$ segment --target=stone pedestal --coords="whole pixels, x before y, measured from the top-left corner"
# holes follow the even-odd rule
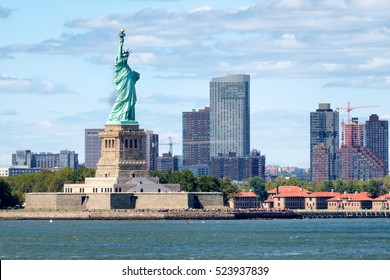
[[[128,180],[131,178],[148,175],[147,164],[144,158],[144,141],[146,141],[146,134],[143,129],[139,129],[139,124],[106,124],[105,131],[98,133],[102,140],[101,157],[97,165],[96,178],[110,178],[114,177],[118,178],[118,183],[123,180]]]

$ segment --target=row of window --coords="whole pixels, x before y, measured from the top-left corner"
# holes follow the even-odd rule
[[[132,148],[138,149],[138,143],[137,139],[125,139],[124,144],[125,149]],[[105,142],[105,147],[106,149],[110,149],[115,148],[115,140],[113,139],[106,139]]]

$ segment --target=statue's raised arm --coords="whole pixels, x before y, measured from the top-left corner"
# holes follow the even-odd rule
[[[124,30],[123,27],[120,31],[119,35],[120,41],[119,49],[118,53],[118,57],[121,58],[123,53],[123,48],[125,33],[124,34]]]
[[[116,100],[113,106],[110,114],[107,123],[117,124],[132,123],[137,123],[135,120],[135,106],[137,99],[136,95],[135,84],[138,80],[140,75],[136,72],[131,69],[127,62],[128,58],[130,54],[129,51],[123,51],[124,38],[125,36],[124,29],[121,29],[119,34],[120,42],[118,54],[115,61],[115,69],[114,80],[116,88]]]

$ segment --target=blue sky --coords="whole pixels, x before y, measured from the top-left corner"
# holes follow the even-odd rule
[[[260,150],[267,158],[267,163],[303,167],[309,167],[309,113],[318,107],[318,102],[331,103],[332,108],[343,107],[350,101],[352,106],[379,105],[375,107],[354,110],[351,115],[365,122],[370,114],[376,113],[383,119],[390,119],[390,16],[390,0],[332,0],[314,1],[304,0],[178,1],[97,0],[39,1],[3,0],[0,5],[0,165],[10,165],[12,153],[19,149],[30,149],[35,152],[58,152],[65,149],[78,151],[80,160],[84,161],[84,128],[103,128],[110,111],[115,93],[113,81],[113,65],[118,46],[118,33],[121,27],[126,29],[125,46],[133,51],[128,64],[142,76],[137,84],[138,103],[136,109],[136,118],[144,129],[152,130],[160,135],[160,142],[168,142],[168,137],[174,138],[174,154],[181,154],[181,116],[183,111],[202,108],[209,105],[209,83],[212,78],[232,74],[251,74],[251,147]],[[167,152],[168,146],[162,145],[159,152]],[[346,114],[342,111],[340,116],[346,120]]]

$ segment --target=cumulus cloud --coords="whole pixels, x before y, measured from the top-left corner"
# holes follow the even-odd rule
[[[315,1],[291,0],[267,0],[250,6],[220,9],[211,5],[197,6],[187,9],[179,8],[173,9],[149,8],[117,14],[108,14],[100,17],[78,18],[64,24],[68,31],[57,38],[53,38],[34,44],[18,44],[1,47],[0,58],[19,52],[71,55],[83,55],[89,62],[111,64],[117,49],[117,33],[122,26],[126,29],[125,47],[134,50],[131,63],[151,67],[158,73],[167,78],[179,76],[190,77],[207,77],[220,74],[224,71],[242,71],[255,76],[265,75],[311,77],[315,75],[331,78],[341,75],[345,77],[383,75],[386,68],[390,63],[390,53],[388,49],[390,42],[390,22],[387,12],[390,8],[390,1],[380,0],[372,0],[343,1],[337,0]]]
[[[2,74],[0,74],[0,93],[22,93],[43,94],[70,93],[74,94],[74,92],[68,88],[65,84],[59,83],[46,79],[39,78],[35,79],[24,78]]]

